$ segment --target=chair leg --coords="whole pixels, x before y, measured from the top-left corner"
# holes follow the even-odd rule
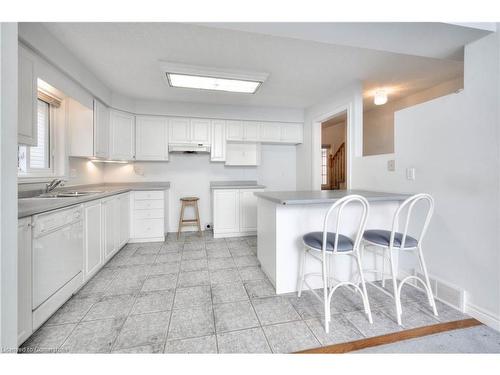
[[[363,298],[363,302],[365,313],[367,316],[370,324],[372,324],[373,323],[371,311],[367,292],[366,285],[365,281],[361,264],[361,259],[359,255],[355,255],[355,257],[358,267],[359,277],[360,277],[363,294],[362,296]]]
[[[179,220],[178,230],[177,234],[177,238],[178,240],[181,232],[182,226],[182,225],[184,214],[184,210],[185,206],[183,200],[181,203],[181,210]]]
[[[323,284],[323,290],[324,310],[325,332],[329,333],[330,311],[329,301],[328,294],[328,290],[329,276],[327,272],[327,259],[323,259],[322,262]]]
[[[391,274],[393,286],[393,290],[395,303],[396,307],[396,313],[397,321],[398,325],[402,325],[402,321],[401,317],[402,313],[400,301],[400,297],[398,292],[397,277],[397,270],[396,270],[392,254],[393,249],[389,249],[389,258],[391,269]]]
[[[307,251],[304,247],[301,255],[301,259],[300,263],[299,268],[298,287],[297,285],[298,293],[298,298],[300,298],[302,292],[304,280],[305,271],[306,259]]]
[[[429,303],[433,310],[434,315],[438,317],[438,313],[437,311],[435,302],[431,287],[430,281],[429,279],[427,270],[423,256],[422,250],[420,246],[418,246],[418,256],[423,273],[425,278],[425,282],[428,290],[427,295]]]
[[[198,204],[199,203],[195,202],[196,216],[196,217],[199,233],[199,235],[202,236],[202,232],[200,222],[200,218],[199,213]]]
[[[382,287],[385,288],[385,267],[386,263],[385,254],[385,249],[383,249],[382,252]]]

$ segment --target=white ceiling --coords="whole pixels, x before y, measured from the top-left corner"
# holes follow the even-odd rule
[[[361,38],[367,30],[357,36],[346,31],[330,41],[314,41],[294,37],[268,35],[259,31],[252,32],[235,30],[236,26],[247,29],[249,24],[232,24],[232,29],[222,24],[206,26],[196,24],[164,23],[44,23],[45,27],[108,86],[113,91],[132,98],[207,103],[303,108],[322,100],[358,80],[369,86],[374,84],[400,88],[392,96],[398,97],[413,93],[460,75],[463,70],[463,63],[459,61],[407,55],[401,52],[437,57],[450,56],[456,58],[456,47],[480,36],[476,30],[452,25],[439,37],[427,32],[427,26],[420,24],[403,33],[412,44],[413,48],[404,48],[404,43],[400,43],[397,49],[394,34],[398,28],[389,33],[386,24],[380,24],[386,35],[380,31],[376,38]],[[239,94],[172,88],[168,87],[161,77],[159,60],[225,69],[264,72],[269,73],[269,77],[256,94]],[[393,43],[372,44],[384,35]],[[323,31],[339,24],[318,24]],[[389,49],[393,52],[362,48],[366,46]],[[299,31],[303,32],[309,29],[303,25],[296,25]],[[339,45],[342,40],[359,47]],[[293,25],[287,24],[287,30],[293,30]],[[351,24],[355,29],[363,26]],[[423,48],[427,44],[433,47]]]

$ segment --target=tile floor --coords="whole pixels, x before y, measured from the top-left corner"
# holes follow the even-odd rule
[[[172,235],[163,243],[129,244],[114,256],[98,274],[56,312],[23,346],[22,350],[28,352],[99,353],[287,353],[394,332],[401,329],[395,322],[393,303],[388,296],[374,288],[368,287],[374,323],[370,325],[363,314],[361,299],[348,290],[339,289],[337,297],[332,303],[332,317],[329,335],[325,333],[322,321],[322,304],[308,291],[299,299],[293,294],[276,296],[272,286],[260,268],[256,255],[256,237],[217,239],[206,233],[204,238],[188,233],[178,240]],[[412,328],[466,317],[443,304],[438,303],[439,318],[435,319],[426,303],[425,296],[412,288],[406,288],[403,298],[404,328]]]

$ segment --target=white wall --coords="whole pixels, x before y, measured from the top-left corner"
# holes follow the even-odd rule
[[[17,175],[17,99],[17,23],[0,23],[0,352],[17,349],[17,214],[17,189],[15,176]]]
[[[261,167],[227,167],[222,163],[210,163],[208,154],[187,155],[181,154],[170,154],[170,162],[136,162],[132,164],[105,164],[104,180],[107,182],[169,181],[171,185],[170,191],[169,232],[176,232],[180,210],[179,199],[183,196],[196,196],[200,197],[199,205],[201,222],[203,226],[208,223],[212,223],[210,190],[209,185],[210,181],[243,180],[255,180],[264,185],[270,190],[295,190],[296,183],[295,172],[296,161],[295,156],[295,146],[275,145],[262,145]]]
[[[468,310],[500,330],[500,285],[499,224],[500,190],[498,130],[499,112],[499,35],[495,33],[468,45],[465,50],[465,64],[464,91],[459,94],[452,94],[396,112],[395,119],[395,154],[353,159],[353,188],[377,190],[411,192],[428,192],[435,197],[436,209],[424,247],[430,274],[463,288],[468,292]],[[405,179],[406,167],[416,167],[416,180],[412,182]],[[396,159],[396,172],[388,172],[386,163],[391,158]]]

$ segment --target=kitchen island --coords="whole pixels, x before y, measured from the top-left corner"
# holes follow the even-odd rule
[[[351,194],[357,194],[366,198],[370,204],[367,228],[382,228],[391,229],[394,212],[402,201],[410,196],[406,194],[377,192],[358,190],[336,190],[332,191],[302,191],[260,192],[254,193],[257,197],[258,216],[257,223],[258,258],[261,264],[262,269],[274,285],[277,294],[293,292],[297,291],[297,278],[300,255],[303,247],[302,236],[308,232],[322,231],[324,218],[328,209],[335,201]],[[344,208],[342,220],[341,233],[352,237],[359,223],[360,207],[354,206]],[[349,257],[339,257],[335,259],[334,273],[336,278],[342,280],[350,278],[354,268]],[[309,261],[306,266],[305,273],[321,271],[320,262]],[[363,262],[373,268],[375,262],[382,261],[367,253]],[[321,278],[311,278],[309,282],[312,287],[320,288],[322,284]],[[336,215],[332,214],[329,224],[329,231],[334,231],[336,219]],[[367,275],[368,280],[371,275]]]

